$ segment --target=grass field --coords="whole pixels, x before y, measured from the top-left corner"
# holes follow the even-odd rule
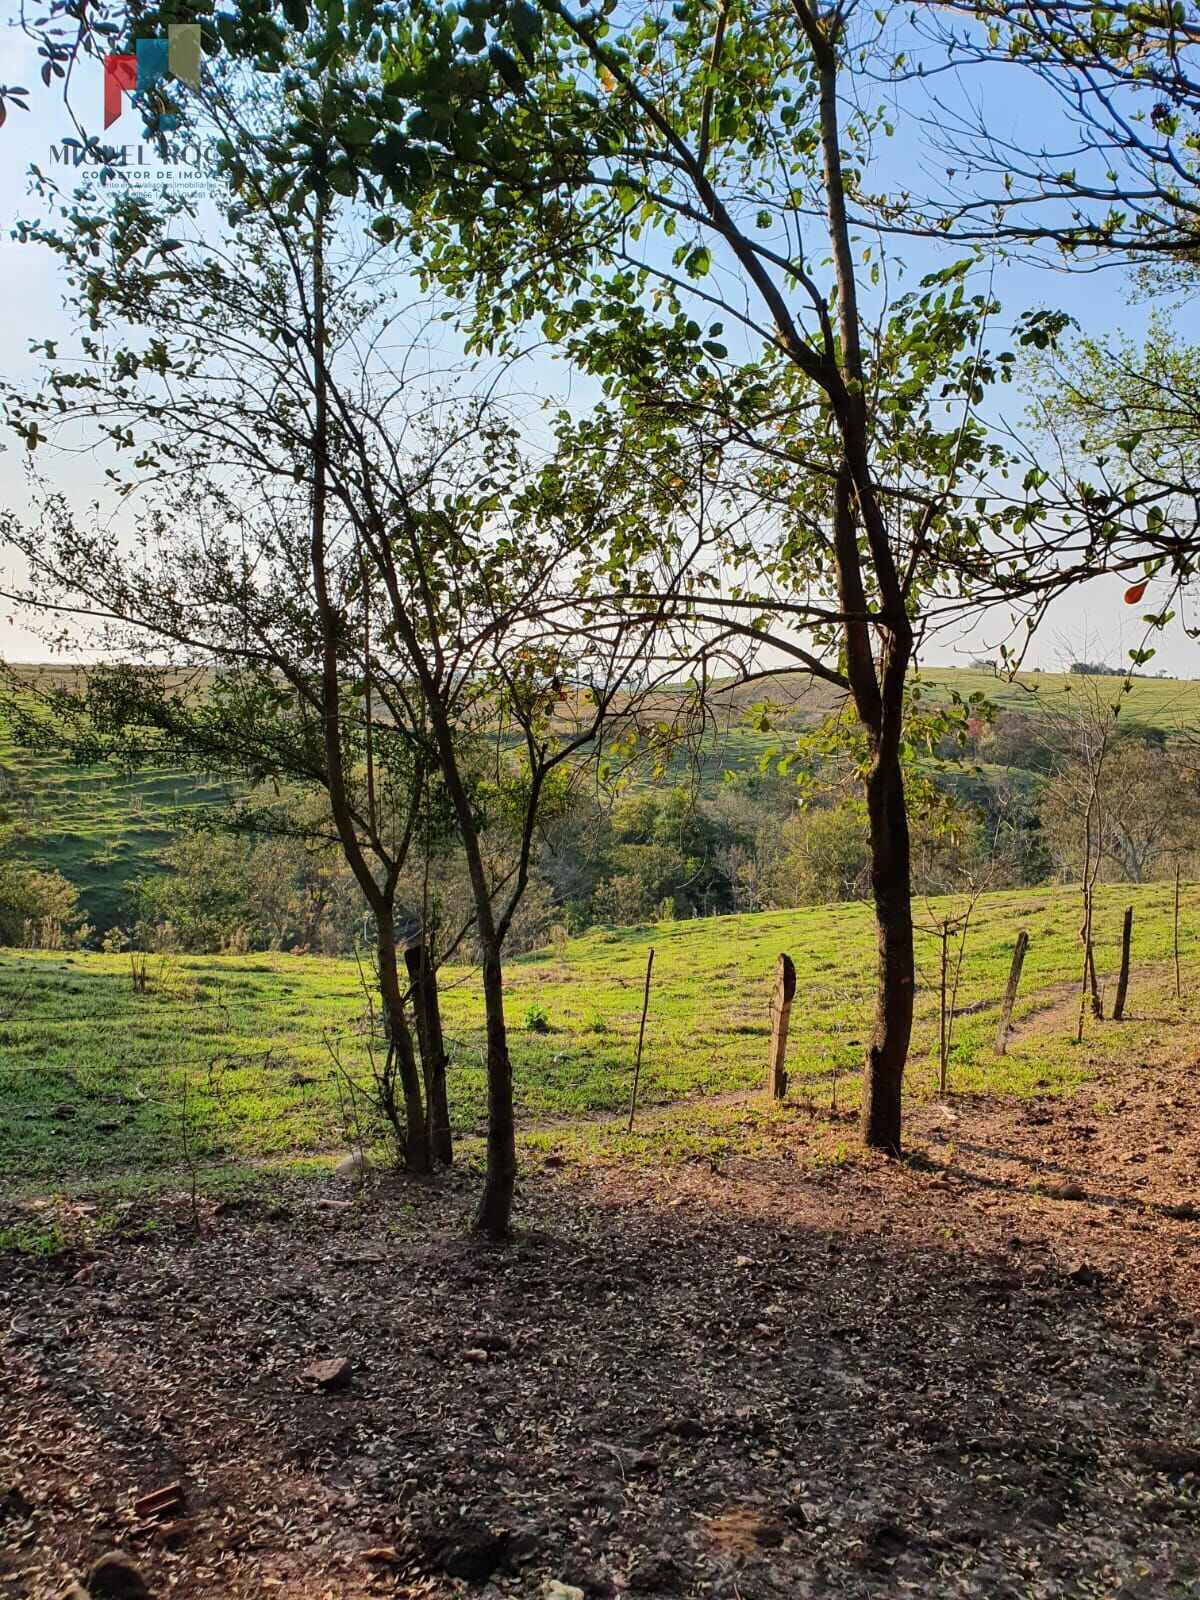
[[[29,830],[19,852],[40,867],[57,870],[80,889],[89,922],[101,931],[128,917],[128,890],[133,877],[155,870],[155,858],[172,842],[174,820],[181,812],[200,805],[220,804],[226,791],[183,772],[122,773],[110,768],[76,768],[46,755],[14,750],[0,747],[0,801],[10,819]]]
[[[938,690],[956,689],[964,698],[979,691],[1000,709],[1035,713],[1041,704],[1061,705],[1071,692],[1078,692],[1082,685],[1115,685],[1118,680],[1036,672],[1023,673],[1010,683],[987,672],[955,668],[925,668],[921,674],[922,681]],[[1122,707],[1121,718],[1172,731],[1185,726],[1194,727],[1200,717],[1200,680],[1135,678]]]
[[[352,1144],[357,1116],[368,1140],[378,1128],[345,1080],[367,1078],[371,1012],[356,963],[290,956],[172,957],[149,967],[149,992],[135,993],[127,956],[15,953],[0,955],[0,1173],[11,1186],[66,1184],[201,1165],[299,1159]],[[545,1142],[563,1121],[616,1111],[627,1103],[648,950],[655,954],[641,1097],[646,1106],[753,1089],[764,1081],[771,979],[779,951],[791,953],[799,974],[789,1057],[790,1097],[844,1107],[854,1103],[873,988],[873,934],[867,906],[850,905],[593,932],[558,951],[538,953],[510,965],[508,1009],[519,1111],[527,1135]],[[978,905],[964,961],[950,1072],[953,1090],[1023,1094],[1067,1091],[1086,1077],[1095,1048],[1137,1052],[1188,1016],[1163,1000],[1171,950],[1170,885],[1100,890],[1096,914],[1099,966],[1111,993],[1122,907],[1135,905],[1135,976],[1126,1024],[1090,1024],[1082,1049],[1074,1044],[1078,909],[1071,889],[1024,890],[986,896]],[[478,1133],[484,1105],[481,1016],[476,973],[456,967],[443,972],[443,1003],[452,1056],[451,1108],[460,1133]],[[908,1093],[926,1098],[935,1088],[937,940],[918,934],[921,975]],[[1017,928],[1031,935],[1010,1055],[997,1062],[990,1047]],[[1200,888],[1186,890],[1180,933],[1186,991],[1200,972]],[[923,923],[943,908],[933,902],[917,909]]]

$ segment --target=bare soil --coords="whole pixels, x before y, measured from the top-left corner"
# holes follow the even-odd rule
[[[913,1114],[913,1154],[904,1164],[843,1159],[846,1124],[826,1124],[827,1159],[812,1160],[813,1121],[801,1110],[784,1116],[748,1155],[674,1166],[541,1167],[522,1178],[517,1238],[497,1248],[465,1232],[477,1178],[465,1172],[434,1185],[380,1179],[351,1204],[334,1181],[297,1181],[220,1206],[183,1200],[129,1203],[103,1231],[94,1212],[74,1213],[84,1242],[46,1261],[0,1260],[0,1596],[47,1600],[108,1549],[128,1551],[154,1594],[192,1597],[541,1596],[554,1581],[592,1596],[774,1596],[1184,1597],[1200,1593],[1200,1256],[1200,1081],[1193,1065],[1125,1066],[1066,1101],[962,1102]],[[184,1504],[160,1516],[134,1509],[140,1495],[178,1482]],[[349,1382],[323,1390],[305,1369],[340,1356],[350,1361]]]

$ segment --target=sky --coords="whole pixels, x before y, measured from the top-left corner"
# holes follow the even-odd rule
[[[0,274],[4,308],[0,318],[0,372],[9,380],[32,379],[37,369],[28,349],[31,338],[60,337],[69,327],[60,304],[61,285],[43,251],[16,243],[10,235],[16,219],[36,214],[37,202],[29,196],[29,164],[49,165],[49,147],[75,132],[58,90],[41,89],[35,46],[14,26],[0,26],[0,82],[24,84],[31,90],[29,115],[13,109],[0,130]],[[1143,609],[1123,605],[1124,581],[1103,576],[1056,601],[1026,656],[1027,666],[1056,671],[1075,658],[1123,662],[1129,649],[1144,642]],[[1116,328],[1136,337],[1146,323],[1150,308],[1131,301],[1130,282],[1122,271],[1074,272],[1026,262],[1008,262],[996,268],[995,289],[1003,305],[1015,312],[1033,305],[1064,306],[1086,332],[1102,336]],[[1023,98],[1015,91],[1024,81],[1011,73],[1003,95],[994,95],[984,106],[994,132],[1036,143],[1053,141],[1055,109],[1043,99]],[[975,656],[991,656],[1008,630],[1003,615],[981,616],[972,629],[937,638],[923,652],[925,666],[963,664]],[[1154,641],[1157,654],[1147,670],[1183,677],[1200,677],[1200,642],[1189,639],[1177,622]],[[939,152],[902,133],[887,149],[883,167],[912,184],[919,173],[938,183]],[[47,646],[21,617],[0,608],[0,658],[19,661],[46,659]],[[24,508],[28,502],[21,445],[0,439],[0,507]],[[84,62],[71,102],[90,132],[101,132],[102,79],[100,63]],[[101,482],[101,464],[85,455],[64,463],[39,463],[82,498]],[[1184,338],[1200,338],[1195,303],[1175,307],[1176,325]],[[113,132],[136,141],[141,126],[137,113],[129,108]],[[544,379],[566,394],[567,377],[558,368]],[[0,580],[15,576],[10,560],[0,548]],[[922,268],[921,246],[912,246],[913,276]],[[0,19],[6,22],[16,0],[0,0]],[[1019,409],[1015,394],[1004,398],[1010,417]]]

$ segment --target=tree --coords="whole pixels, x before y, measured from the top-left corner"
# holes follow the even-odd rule
[[[1132,725],[1115,731],[1096,793],[1097,849],[1104,875],[1121,882],[1146,882],[1196,849],[1200,804],[1194,765],[1188,753],[1171,748],[1157,732]],[[1060,871],[1078,877],[1084,866],[1077,822],[1087,749],[1078,729],[1082,719],[1076,714],[1076,733],[1062,750],[1042,801],[1045,834]]]
[[[1155,315],[1146,338],[1138,343],[1118,333],[1105,338],[1065,337],[1043,352],[1032,369],[1031,417],[1037,432],[1057,454],[1064,491],[1096,507],[1105,520],[1098,530],[1098,555],[1113,563],[1142,563],[1159,581],[1151,590],[1147,623],[1154,628],[1166,623],[1169,599],[1156,604],[1164,579],[1175,590],[1193,576],[1200,556],[1200,521],[1195,494],[1193,464],[1200,439],[1200,349],[1179,337],[1167,316]]]
[[[1066,862],[1080,886],[1083,963],[1077,1036],[1082,1040],[1086,1005],[1089,1000],[1094,1017],[1102,1018],[1102,1003],[1095,964],[1092,938],[1094,890],[1102,869],[1109,826],[1107,803],[1110,792],[1109,780],[1123,701],[1132,688],[1129,674],[1118,681],[1087,676],[1068,678],[1061,701],[1047,702],[1042,713],[1056,731],[1056,758],[1048,785],[1051,832],[1057,820],[1060,840],[1065,829],[1070,839]]]
[[[418,944],[412,997],[400,970],[398,887],[415,835],[430,829],[437,757],[411,698],[374,701],[369,590],[359,552],[340,528],[336,568],[314,533],[311,474],[314,350],[319,342],[352,357],[362,306],[348,293],[342,321],[314,329],[314,304],[327,293],[313,263],[327,222],[323,200],[299,215],[262,207],[240,217],[236,234],[171,238],[170,227],[187,228],[186,211],[176,204],[158,213],[137,196],[118,194],[113,203],[65,207],[63,230],[31,229],[29,236],[54,250],[69,273],[82,326],[82,362],[70,371],[47,345],[48,377],[40,394],[9,393],[7,417],[33,450],[51,427],[61,443],[79,435],[102,456],[112,499],[138,531],[133,552],[119,532],[80,524],[63,498],[48,498],[38,528],[7,515],[5,536],[25,556],[32,579],[22,599],[47,615],[64,609],[100,617],[103,648],[151,664],[95,676],[79,693],[60,686],[50,697],[51,722],[80,730],[78,750],[304,783],[324,790],[336,836],[372,915],[389,1065],[400,1081],[404,1159],[417,1172],[451,1156],[444,1061],[432,962]],[[174,686],[160,667],[204,668],[204,693]],[[417,1038],[430,1046],[422,1085],[409,1018],[410,997],[419,1002]]]
[[[869,889],[870,862],[866,822],[861,806],[845,803],[806,807],[786,823],[782,831],[782,852],[773,865],[770,882],[773,897],[779,905],[810,905],[866,899]]]
[[[1094,8],[1067,0],[954,0],[919,13],[918,36],[936,49],[939,72],[972,73],[971,111],[963,115],[934,93],[934,116],[954,181],[951,193],[904,197],[887,224],[901,232],[992,246],[1090,270],[1113,268],[1131,272],[1138,295],[1194,295],[1200,206],[1200,164],[1196,156],[1200,114],[1200,22],[1193,7],[1144,5],[1132,0]],[[1195,434],[1195,355],[1160,314],[1142,345],[1122,335],[1057,339],[1071,324],[1065,317],[1048,324],[1034,417],[1059,460],[1040,447],[1029,453],[1045,493],[1079,535],[1078,562],[1094,575],[1140,567],[1171,579],[1170,595],[1151,604],[1146,620],[1153,631],[1172,620],[1174,595],[1193,577],[1200,540],[1187,452]],[[987,116],[987,79],[1006,93],[1014,73],[1022,96],[1047,108],[1044,139],[1014,140]],[[927,60],[917,50],[903,73],[919,76]],[[1154,655],[1145,648],[1134,665]]]
[[[954,161],[959,193],[909,208],[903,225],[932,225],[944,236],[1030,246],[1102,263],[1138,261],[1173,282],[1176,271],[1192,274],[1200,206],[1200,168],[1196,160],[1195,134],[1200,121],[1200,75],[1196,67],[1200,24],[1192,7],[1144,5],[1127,0],[1096,8],[1067,0],[953,0],[919,14],[918,38],[933,43],[941,73],[949,67],[1001,76],[1002,90],[1011,93],[1006,77],[1021,76],[1021,95],[1042,95],[1049,121],[1057,111],[1065,127],[1051,121],[1049,137],[1018,142],[990,125],[986,115],[966,116],[934,101],[945,149]],[[905,59],[901,71],[921,73],[921,61]]]
[[[985,345],[995,303],[987,288],[971,293],[969,259],[946,263],[913,291],[889,300],[876,246],[863,250],[850,216],[885,119],[859,91],[872,80],[857,13],[797,0],[790,6],[721,8],[683,1],[670,13],[572,12],[563,4],[474,3],[465,25],[458,9],[316,0],[300,45],[315,70],[293,93],[288,138],[308,183],[323,173],[373,206],[380,237],[409,233],[424,271],[472,307],[475,349],[518,345],[532,325],[603,385],[641,429],[702,429],[725,534],[689,572],[694,631],[780,652],[854,703],[878,931],[878,990],[864,1077],[864,1140],[891,1152],[900,1149],[902,1077],[911,1030],[914,974],[905,780],[907,675],[919,637],[938,618],[995,595],[1042,603],[1055,586],[1079,576],[1028,535],[1040,505],[1001,500],[994,479],[1005,463],[978,418],[983,390],[1011,364]],[[235,52],[253,36],[260,59],[287,54],[265,38],[278,19],[270,0],[244,0],[217,28]],[[609,614],[624,624],[663,602],[663,586],[638,556],[607,598]],[[1047,337],[1036,316],[1020,336]]]
[[[695,618],[773,647],[851,699],[858,722],[878,938],[878,1002],[867,1048],[862,1127],[868,1145],[900,1149],[902,1076],[911,1030],[914,971],[905,784],[906,682],[925,607],[950,587],[1016,578],[1017,566],[985,551],[987,533],[1004,519],[981,479],[997,463],[975,411],[984,387],[1008,365],[984,346],[992,298],[968,291],[969,260],[933,272],[917,291],[880,306],[878,257],[855,239],[848,208],[879,125],[856,95],[857,37],[845,11],[798,2],[769,12],[685,3],[666,13],[573,12],[561,5],[475,8],[465,33],[449,35],[446,14],[428,6],[393,34],[392,82],[422,104],[416,127],[440,153],[439,181],[419,197],[418,229],[429,271],[472,302],[479,345],[497,345],[532,320],[636,415],[701,422],[724,469],[720,491],[740,511],[723,553],[724,571],[695,586]]]
[[[81,362],[65,362],[47,345],[47,381],[40,393],[8,395],[9,420],[31,450],[82,427],[103,452],[112,493],[128,521],[141,502],[134,552],[110,528],[80,523],[62,497],[47,497],[40,526],[8,515],[4,532],[33,575],[19,598],[51,615],[85,612],[102,618],[101,639],[149,659],[221,669],[199,697],[176,691],[154,670],[103,679],[84,713],[111,736],[153,737],[157,752],[316,783],[326,789],[333,827],[375,919],[380,988],[403,1091],[410,1166],[428,1166],[428,1127],[398,964],[397,884],[441,794],[471,881],[474,940],[481,954],[488,1037],[489,1156],[478,1225],[493,1234],[507,1230],[515,1168],[511,1076],[503,1009],[502,948],[529,881],[537,822],[575,759],[599,748],[611,720],[636,728],[638,709],[666,667],[659,651],[664,604],[635,605],[636,616],[598,618],[591,592],[614,584],[628,550],[662,578],[689,495],[685,453],[661,430],[647,440],[605,411],[581,423],[560,417],[536,467],[521,448],[518,418],[488,395],[430,391],[407,372],[408,349],[424,330],[396,289],[387,246],[338,228],[336,174],[323,144],[305,158],[318,163],[311,187],[291,145],[231,121],[226,128],[239,195],[227,235],[204,237],[179,205],[156,209],[126,193],[101,210],[68,207],[63,228],[28,228],[65,263],[85,325]],[[508,830],[510,859],[495,872],[486,840]],[[412,990],[419,998],[431,974],[416,970]],[[398,343],[400,366],[382,353]]]

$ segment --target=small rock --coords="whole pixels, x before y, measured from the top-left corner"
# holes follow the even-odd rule
[[[870,1571],[884,1571],[897,1556],[901,1554],[910,1543],[910,1535],[907,1529],[886,1517],[882,1517],[864,1527],[860,1546],[854,1557],[855,1564]]]
[[[77,1115],[77,1108],[72,1102],[63,1102],[54,1106],[49,1114],[54,1121],[66,1121],[74,1119]]]
[[[1078,1201],[1086,1198],[1086,1192],[1081,1184],[1072,1180],[1049,1187],[1046,1191],[1047,1195],[1052,1198],[1067,1201]]]
[[[1067,1270],[1066,1276],[1069,1281],[1082,1286],[1095,1286],[1103,1280],[1103,1274],[1100,1269],[1087,1262],[1078,1262]]]
[[[25,1520],[32,1514],[34,1507],[17,1485],[0,1492],[0,1527],[9,1519]]]
[[[645,1431],[642,1439],[647,1443],[652,1443],[662,1438],[673,1438],[681,1440],[697,1440],[707,1437],[709,1430],[703,1422],[694,1417],[682,1416],[665,1418]]]
[[[357,1181],[368,1175],[371,1166],[370,1161],[364,1152],[356,1151],[340,1159],[335,1169],[335,1176],[344,1179]]]
[[[537,1524],[517,1529],[510,1535],[506,1547],[503,1565],[504,1573],[517,1573],[521,1567],[540,1558],[546,1542],[546,1526]]]
[[[1136,1445],[1133,1452],[1135,1458],[1151,1469],[1172,1477],[1200,1474],[1200,1450],[1185,1446],[1181,1447],[1162,1443],[1147,1442]]]
[[[804,1505],[799,1498],[793,1500],[782,1510],[782,1518],[794,1528],[803,1529],[809,1525],[809,1517]]]
[[[86,1589],[76,1579],[60,1595],[59,1600],[92,1600]]]
[[[628,1587],[631,1592],[639,1594],[674,1595],[682,1593],[684,1588],[684,1574],[669,1551],[661,1550],[652,1553],[644,1550],[638,1552],[627,1576]]]
[[[349,1385],[352,1374],[351,1362],[346,1357],[337,1357],[315,1362],[301,1372],[300,1379],[326,1391],[336,1391],[344,1389]]]
[[[565,1583],[559,1580],[547,1579],[542,1594],[544,1600],[585,1600],[583,1589],[577,1586]]]
[[[462,1579],[468,1583],[483,1584],[501,1566],[505,1558],[509,1537],[508,1531],[496,1529],[467,1517],[459,1517],[441,1527],[428,1531],[422,1541],[424,1553],[431,1565],[449,1577]]]
[[[90,1600],[152,1600],[151,1592],[136,1564],[127,1556],[120,1552],[110,1552],[99,1559],[91,1568],[86,1583],[86,1590]]]

